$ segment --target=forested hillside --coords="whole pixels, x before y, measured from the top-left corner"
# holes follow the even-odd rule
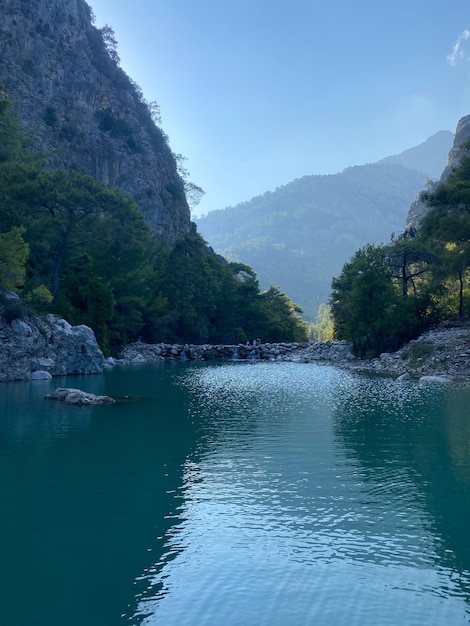
[[[403,230],[410,204],[425,186],[428,178],[438,177],[444,168],[452,141],[452,133],[444,131],[437,134],[422,145],[379,163],[351,167],[336,175],[303,177],[275,190],[236,206],[214,211],[196,220],[199,230],[215,249],[229,258],[245,262],[256,268],[261,286],[277,285],[302,306],[306,319],[314,319],[319,305],[327,301],[331,290],[331,279],[356,250],[368,243],[378,244],[389,241],[391,233]]]
[[[353,342],[354,349],[359,356],[377,356],[384,351],[393,351],[431,327],[445,320],[451,320],[452,325],[470,318],[470,293],[468,286],[470,271],[470,141],[459,147],[460,161],[437,186],[421,194],[421,199],[428,209],[417,228],[411,228],[388,244],[380,246],[368,245],[358,250],[334,280],[331,304],[336,336]],[[416,350],[416,360],[427,355]]]
[[[136,203],[121,191],[112,189],[85,173],[72,169],[46,167],[47,155],[38,150],[30,137],[24,132],[7,99],[0,99],[0,289],[0,314],[9,321],[22,316],[27,310],[58,313],[74,324],[87,324],[93,329],[104,352],[114,353],[127,343],[139,339],[161,342],[232,343],[260,337],[265,341],[303,341],[306,336],[305,325],[297,314],[297,308],[288,297],[275,288],[261,293],[255,273],[251,268],[239,263],[229,263],[213,253],[195,230],[179,238],[171,248],[159,243]],[[5,297],[4,287],[21,295],[22,302]]]

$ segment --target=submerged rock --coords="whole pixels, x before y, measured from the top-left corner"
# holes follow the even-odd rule
[[[96,405],[111,404],[115,403],[115,400],[109,396],[92,394],[76,388],[57,388],[55,391],[45,396],[45,400],[56,400],[61,401],[68,405]]]

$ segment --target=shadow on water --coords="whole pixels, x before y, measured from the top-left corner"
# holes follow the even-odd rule
[[[470,391],[467,386],[441,385],[425,386],[412,382],[385,380],[378,384],[376,379],[358,377],[355,385],[349,386],[334,410],[334,432],[348,458],[360,464],[359,480],[375,485],[376,495],[389,498],[395,514],[395,532],[402,533],[402,538],[416,544],[416,556],[417,562],[426,553],[423,564],[425,568],[427,559],[433,561],[438,568],[448,573],[442,579],[442,597],[446,596],[452,589],[470,605],[470,543],[467,536],[470,522]],[[419,545],[418,529],[425,522],[433,547]],[[380,520],[376,520],[375,533],[380,527]],[[365,508],[374,506],[372,501],[365,504]]]
[[[2,501],[0,556],[3,571],[0,575],[0,623],[18,626],[57,626],[110,625],[127,621],[135,613],[136,603],[146,589],[146,584],[138,580],[163,554],[164,535],[175,522],[176,495],[181,486],[185,462],[195,445],[195,426],[188,417],[189,396],[173,385],[175,370],[170,364],[151,367],[113,369],[104,376],[59,379],[38,385],[21,383],[0,387],[0,490]],[[129,397],[114,406],[74,407],[43,400],[45,394],[60,386],[73,386],[95,393]]]

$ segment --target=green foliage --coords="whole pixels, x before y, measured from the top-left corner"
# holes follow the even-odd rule
[[[264,341],[273,342],[283,341],[285,337],[289,337],[291,341],[302,342],[306,341],[308,332],[306,323],[301,318],[299,314],[303,311],[297,304],[293,303],[287,295],[281,292],[279,288],[271,286],[267,291],[261,294],[261,309],[264,313],[266,317],[265,325],[261,327],[261,333]]]
[[[380,352],[400,347],[404,342],[415,338],[424,330],[444,319],[457,316],[461,318],[469,316],[470,293],[467,283],[470,272],[470,156],[467,152],[446,180],[434,189],[423,192],[422,198],[431,208],[421,222],[417,232],[407,232],[387,245],[379,248],[367,246],[356,253],[351,262],[345,265],[339,277],[333,280],[332,309],[336,335],[352,341],[357,354],[361,356],[377,356]]]
[[[2,106],[0,101],[0,283],[11,289],[21,289],[24,301],[33,308],[58,313],[74,324],[87,324],[93,328],[105,353],[117,352],[121,346],[140,337],[152,341],[234,342],[260,336],[265,340],[304,340],[305,325],[298,315],[299,308],[275,287],[261,294],[256,276],[250,267],[236,263],[230,263],[215,255],[199,235],[192,233],[178,241],[172,249],[158,247],[146,221],[135,203],[119,191],[110,189],[84,173],[75,170],[45,169],[43,156],[34,154],[8,104]],[[119,120],[108,111],[103,111],[101,121],[109,132],[120,132]],[[22,314],[21,302],[8,300],[2,309],[9,319]],[[169,201],[183,191],[183,185],[166,189]],[[48,119],[53,124],[54,112],[48,111]]]
[[[330,306],[324,303],[319,306],[315,322],[309,324],[309,338],[313,341],[317,342],[334,341],[334,325]]]
[[[376,357],[382,352],[398,349],[404,342],[414,338],[438,319],[432,293],[426,289],[418,290],[411,296],[405,295],[399,278],[393,277],[393,245],[377,247],[369,245],[355,253],[351,261],[345,265],[339,277],[333,279],[332,284],[331,308],[334,322],[336,337],[352,341],[355,353],[361,357]]]
[[[470,157],[467,146],[467,154],[463,156],[459,165],[448,177],[446,181],[440,185],[432,192],[427,192],[422,195],[423,200],[431,207],[431,211],[424,217],[420,226],[421,236],[430,242],[438,255],[440,262],[435,268],[434,275],[448,286],[448,299],[453,299],[457,301],[456,312],[460,318],[470,313],[464,306],[466,300],[465,288],[470,262]]]
[[[6,233],[0,233],[0,285],[10,290],[17,291],[22,288],[26,275],[26,263],[29,253],[29,246],[24,240],[22,235],[26,230],[21,227],[14,227]]]
[[[26,309],[22,302],[18,299],[14,299],[2,292],[0,292],[0,313],[5,320],[9,323],[16,319],[20,319],[26,315]]]
[[[117,49],[117,42],[113,28],[108,25],[106,25],[100,29],[100,31],[104,45],[110,57],[114,63],[119,64],[120,62],[120,58]]]
[[[339,339],[345,339],[352,340],[355,352],[362,357],[379,354],[383,350],[391,316],[391,308],[393,301],[393,287],[390,281],[384,262],[384,251],[373,246],[367,246],[356,253],[350,262],[345,265],[340,276],[333,279],[332,284],[333,291],[331,301],[331,307],[335,322],[336,333]],[[380,316],[376,314],[380,310]]]
[[[53,297],[48,288],[43,284],[41,284],[33,288],[26,294],[25,299],[31,306],[35,310],[39,310],[50,305],[53,301]]]
[[[160,256],[160,279],[158,283],[158,304],[160,308],[165,304],[167,311],[158,329],[166,341],[190,341],[196,343],[232,343],[243,341],[248,337],[262,337],[264,341],[305,340],[304,324],[297,314],[298,308],[276,288],[260,293],[258,282],[252,269],[242,264],[230,263],[211,253],[201,235],[189,234],[176,243],[173,249]]]

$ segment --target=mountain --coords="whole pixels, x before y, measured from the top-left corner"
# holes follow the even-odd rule
[[[314,175],[306,176],[236,206],[214,211],[196,220],[199,230],[217,252],[231,259],[243,262],[253,267],[263,288],[276,285],[303,308],[305,319],[314,319],[319,305],[328,300],[332,277],[338,274],[343,265],[357,249],[368,243],[387,243],[393,232],[402,232],[410,205],[424,187],[430,177],[444,168],[453,136],[451,132],[443,131],[435,135],[419,146],[403,153],[372,164],[350,167],[335,175]]]
[[[92,10],[84,0],[0,0],[0,81],[3,87],[3,95],[15,104],[22,124],[31,131],[39,148],[49,153],[49,164],[54,167],[77,168],[113,188],[118,188],[135,199],[155,235],[170,244],[192,229],[189,210],[184,191],[184,182],[178,174],[176,161],[164,133],[153,121],[151,111],[139,88],[119,66],[119,60],[112,28],[94,28]]]
[[[427,186],[429,191],[435,190],[438,184],[444,182],[455,167],[459,165],[462,156],[467,152],[470,139],[470,114],[460,119],[457,125],[452,146],[449,152],[447,165],[445,169],[441,168],[441,173],[432,184]],[[419,196],[412,204],[409,210],[406,222],[406,229],[412,228],[416,229],[424,215],[429,211],[429,207],[424,204]]]
[[[418,146],[410,148],[399,154],[381,159],[380,163],[398,164],[420,172],[431,180],[436,180],[440,178],[445,163],[443,156],[447,156],[453,140],[453,134],[449,131],[439,131]]]

